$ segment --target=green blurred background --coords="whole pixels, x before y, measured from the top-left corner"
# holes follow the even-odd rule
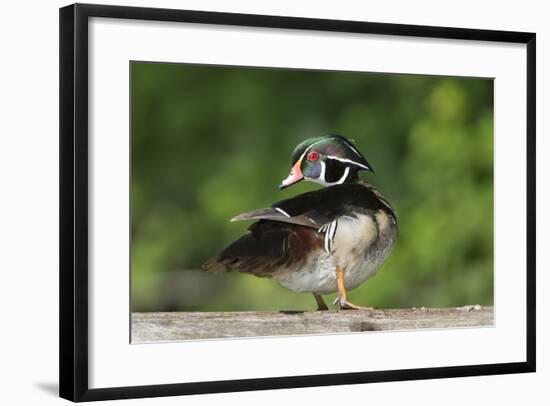
[[[312,295],[289,291],[274,281],[238,273],[204,273],[199,270],[202,263],[244,232],[250,223],[229,223],[230,217],[318,187],[304,182],[280,192],[276,187],[289,173],[292,148],[308,137],[337,132],[353,139],[377,173],[361,175],[379,189],[397,210],[400,232],[394,252],[377,275],[349,294],[353,303],[386,308],[433,306],[492,305],[493,295],[493,80],[428,76],[141,63],[131,63],[132,180],[131,201],[131,306],[133,311],[166,311],[305,310],[317,308]]]

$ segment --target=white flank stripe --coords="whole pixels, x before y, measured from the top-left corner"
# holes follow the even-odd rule
[[[334,238],[337,226],[337,220],[334,220],[332,224],[332,226],[330,232],[330,248],[332,252],[332,247],[334,242]]]
[[[324,244],[325,251],[328,253],[330,253],[329,238],[329,237],[328,233],[325,233]]]
[[[337,228],[337,220],[334,220],[332,223],[333,226],[332,226],[330,234],[331,242],[335,241],[334,240],[335,233]]]
[[[319,232],[323,231],[325,232],[324,243],[324,247],[326,252],[330,254],[332,247],[336,230],[337,228],[337,220],[335,220],[322,226],[319,230]]]

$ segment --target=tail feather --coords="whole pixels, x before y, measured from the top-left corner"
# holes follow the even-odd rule
[[[282,264],[287,258],[284,246],[289,233],[288,228],[278,226],[279,223],[272,223],[272,225],[267,225],[263,231],[259,233],[251,232],[242,236],[228,245],[218,254],[203,264],[202,267],[203,271],[210,271],[223,270],[228,271],[235,270],[260,276],[268,276],[272,268]]]

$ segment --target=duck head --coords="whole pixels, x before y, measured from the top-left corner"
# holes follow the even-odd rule
[[[293,152],[291,162],[291,171],[289,175],[279,186],[281,190],[302,180],[314,182],[326,186],[330,186],[352,181],[357,179],[357,171],[364,170],[375,173],[372,168],[361,153],[357,149],[350,140],[340,135],[328,135],[319,137],[309,138],[298,145]]]

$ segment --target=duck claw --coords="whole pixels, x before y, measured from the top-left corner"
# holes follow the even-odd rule
[[[374,307],[370,307],[360,306],[353,303],[349,301],[345,298],[344,297],[338,296],[333,303],[334,304],[338,304],[341,311],[342,310],[362,310],[373,311],[377,309]]]

